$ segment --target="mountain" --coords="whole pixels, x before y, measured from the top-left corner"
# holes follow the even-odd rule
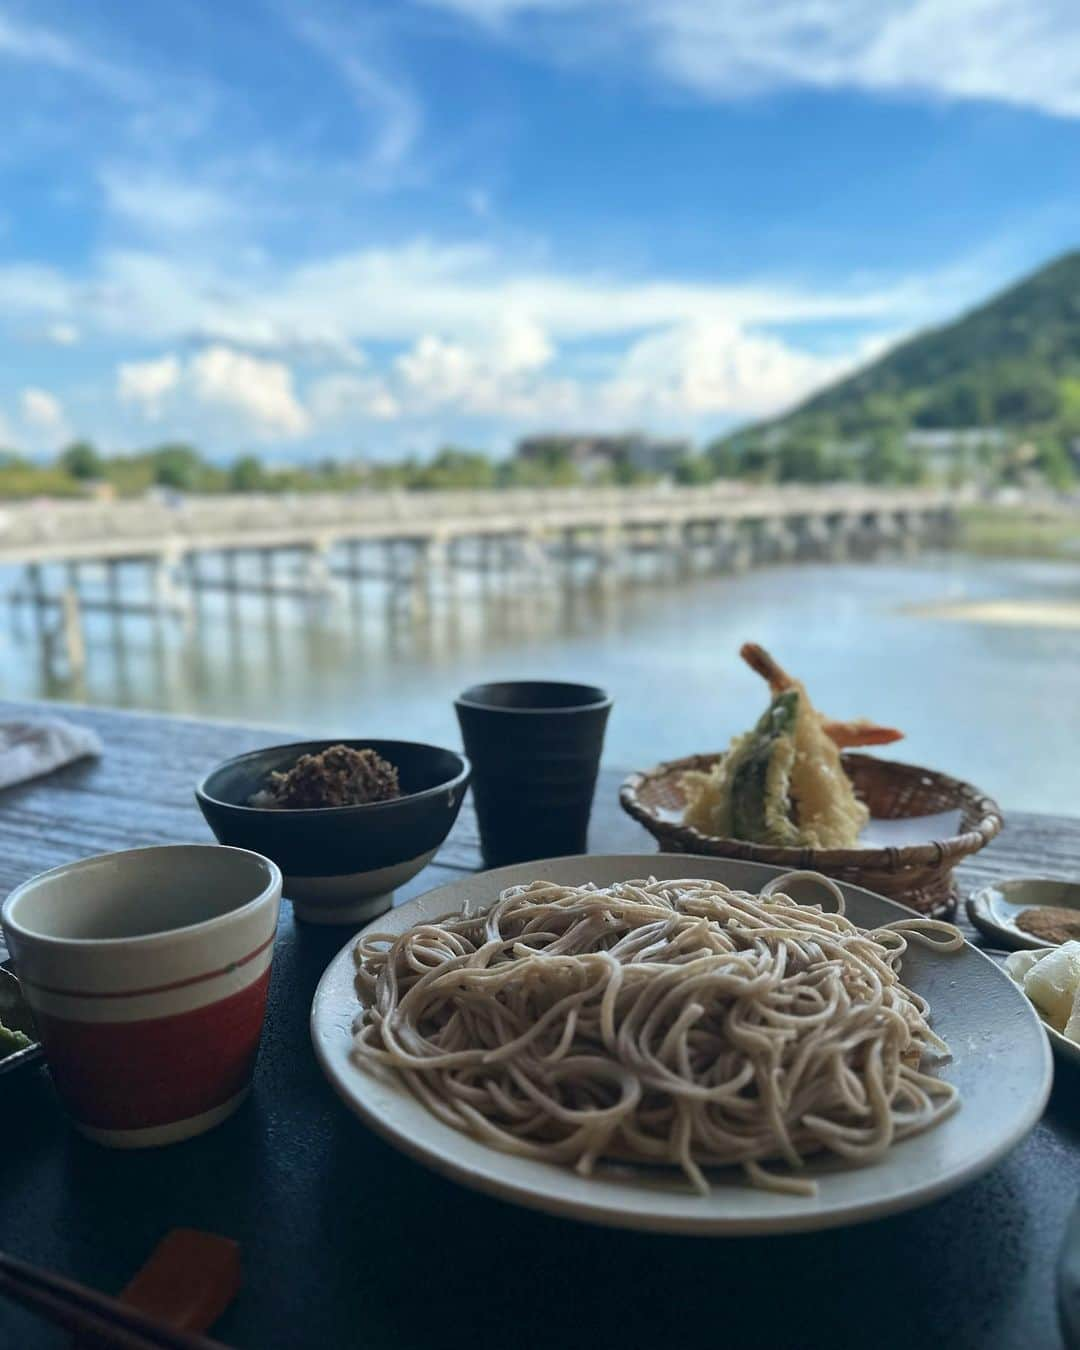
[[[854,440],[886,429],[995,427],[1008,430],[1067,425],[1080,430],[1080,250],[1057,259],[953,322],[903,342],[876,361],[809,398],[790,413],[735,433],[734,442],[783,442],[794,436],[816,435],[833,440]]]

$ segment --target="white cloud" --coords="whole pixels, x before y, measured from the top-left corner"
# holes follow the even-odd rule
[[[528,316],[509,314],[500,321],[493,336],[490,358],[497,368],[510,372],[538,370],[548,364],[554,355],[554,347],[542,327]]]
[[[373,179],[392,174],[405,163],[417,140],[422,123],[419,105],[412,96],[401,84],[354,56],[343,56],[341,60],[341,67],[360,106],[368,110],[375,123],[375,130],[367,154],[367,174]]]
[[[612,373],[601,379],[584,379],[552,374],[545,368],[554,354],[549,347],[542,362],[506,360],[496,334],[489,343],[472,346],[427,335],[395,361],[397,403],[403,415],[425,415],[443,410],[470,416],[515,420],[587,418],[596,424],[617,425],[641,418],[692,420],[707,416],[752,416],[779,411],[852,367],[856,356],[822,357],[796,348],[778,338],[749,331],[722,319],[668,327],[634,341],[616,361]]]
[[[47,341],[56,346],[70,346],[75,345],[79,342],[80,334],[78,327],[71,323],[63,322],[58,322],[48,326],[44,331],[43,335]]]
[[[307,396],[314,422],[324,425],[357,420],[412,420],[439,414],[459,414],[485,418],[520,418],[566,411],[577,406],[577,393],[573,380],[547,377],[542,371],[555,355],[555,349],[543,331],[529,319],[505,319],[475,340],[464,342],[430,334],[420,337],[382,372],[360,374],[340,372],[313,381]]]
[[[323,377],[312,384],[308,398],[314,420],[322,424],[333,424],[355,419],[393,420],[402,414],[401,405],[382,377],[339,373]]]
[[[67,35],[39,25],[28,24],[5,14],[0,16],[0,60],[8,60],[55,70],[78,77],[114,96],[126,99],[137,98],[146,88],[141,79],[130,71],[99,57],[78,44]]]
[[[673,328],[650,335],[632,344],[619,363],[617,373],[604,389],[604,400],[614,408],[666,411],[680,415],[715,414],[748,416],[774,412],[792,404],[850,367],[851,359],[821,357],[794,348],[774,337],[749,333],[721,319]]]
[[[31,428],[45,432],[56,432],[65,426],[65,416],[62,403],[56,396],[43,389],[35,387],[27,387],[20,394],[20,408],[22,420]]]
[[[570,414],[579,399],[574,381],[542,373],[556,353],[545,332],[531,320],[507,318],[495,324],[490,332],[468,343],[427,334],[394,361],[400,407],[415,415],[448,408],[472,416],[510,418]]]
[[[18,264],[0,268],[0,313],[41,321],[70,322],[116,337],[169,344],[194,338],[296,359],[315,353],[356,364],[362,359],[355,344],[369,340],[414,342],[418,334],[447,334],[474,343],[503,325],[513,347],[549,340],[627,336],[658,328],[724,319],[744,326],[861,319],[898,328],[960,305],[987,288],[987,268],[948,270],[908,280],[831,290],[812,290],[779,284],[727,284],[710,279],[639,279],[611,273],[578,273],[521,265],[485,246],[416,241],[391,248],[372,248],[334,255],[288,269],[248,262],[228,267],[203,254],[197,260],[134,249],[105,252],[87,278],[74,279],[53,268]]]
[[[421,332],[488,333],[502,314],[523,315],[559,338],[623,333],[681,320],[708,318],[719,312],[741,321],[769,322],[819,318],[864,317],[892,308],[904,298],[893,292],[867,289],[856,293],[812,293],[782,287],[730,286],[709,281],[659,280],[642,281],[597,273],[576,275],[558,271],[516,267],[483,246],[437,245],[421,240],[392,249],[359,251],[305,264],[283,278],[276,292],[261,294],[261,311],[265,317],[335,317],[355,339],[409,340]],[[243,313],[244,299],[238,296],[232,308]]]
[[[655,65],[673,82],[710,97],[734,98],[785,88],[852,89],[964,99],[986,99],[1033,107],[1054,115],[1080,117],[1080,9],[1073,0],[789,0],[748,3],[744,0],[428,0],[486,24],[534,21],[524,31],[534,51],[542,36],[549,54],[590,52],[590,60],[631,58]]]
[[[292,15],[296,31],[335,70],[350,92],[363,121],[364,139],[357,167],[366,186],[377,188],[397,184],[411,169],[411,159],[423,126],[423,114],[419,101],[404,76],[373,59],[377,46],[372,32],[352,16],[348,25],[333,25],[308,13]]]
[[[43,264],[23,263],[18,262],[0,266],[0,314],[46,318],[74,311],[80,301],[78,285],[59,270]]]
[[[29,386],[22,390],[19,397],[19,413],[23,435],[19,439],[26,440],[35,448],[53,448],[70,438],[71,433],[63,403],[56,395],[41,387]]]
[[[107,210],[127,224],[152,236],[187,234],[219,228],[233,217],[235,210],[233,201],[215,187],[154,171],[113,165],[102,170],[99,176]]]
[[[147,417],[153,420],[160,416],[163,399],[179,385],[181,377],[181,367],[176,355],[168,354],[158,359],[121,363],[117,368],[116,392],[120,402],[137,404]]]
[[[396,369],[404,385],[421,405],[456,404],[467,410],[476,402],[478,385],[483,377],[476,358],[462,345],[432,335],[427,335],[420,338],[411,350],[397,358]]]
[[[42,27],[18,23],[7,14],[0,17],[0,54],[7,58],[66,69],[79,66],[84,58],[67,39]]]
[[[706,418],[753,416],[781,410],[847,370],[864,354],[861,344],[843,356],[820,356],[799,349],[774,336],[753,332],[723,318],[662,328],[632,342],[601,376],[570,376],[552,368],[559,355],[544,333],[531,323],[498,324],[483,338],[464,342],[428,333],[397,357],[385,375],[329,376],[312,388],[310,403],[317,422],[369,418],[403,420],[450,415],[517,423],[587,420],[593,425],[616,426],[639,420],[688,424]]]
[[[262,436],[298,437],[363,419],[417,426],[417,419],[459,416],[505,423],[580,421],[735,417],[780,409],[854,363],[867,333],[895,336],[984,292],[998,260],[891,282],[816,290],[778,284],[582,273],[521,263],[486,246],[416,241],[392,248],[355,250],[283,269],[256,258],[226,263],[202,251],[194,258],[137,250],[112,250],[77,279],[53,269],[14,264],[0,270],[0,312],[36,326],[78,323],[85,340],[133,341],[158,347],[158,358],[125,362],[117,372],[117,395],[134,407],[180,409],[168,396],[183,390],[207,417],[207,438],[245,427]],[[772,329],[822,322],[852,331],[843,360],[815,356]],[[400,354],[367,366],[361,343],[404,345]],[[194,339],[199,351],[174,369],[167,351]],[[295,386],[294,362],[312,382],[305,395]]]
[[[192,358],[189,372],[195,397],[203,403],[238,413],[262,435],[302,437],[310,430],[310,418],[295,394],[291,370],[282,362],[264,359],[221,345],[215,345],[205,349]]]
[[[222,344],[212,344],[183,362],[172,352],[148,360],[122,362],[116,368],[116,395],[119,403],[137,406],[149,420],[158,420],[167,409],[179,407],[176,396],[185,395],[185,407],[193,403],[239,420],[245,430],[266,438],[305,436],[311,429],[311,417],[295,391],[292,370],[282,361],[264,359]],[[330,392],[324,392],[322,408],[330,408]],[[346,374],[339,377],[346,381],[352,377]]]
[[[366,357],[362,349],[343,333],[342,326],[331,321],[322,321],[315,317],[277,320],[255,314],[241,315],[215,313],[205,326],[182,335],[201,345],[220,341],[265,355],[274,355],[283,359],[325,366],[344,365],[358,369],[366,364]]]

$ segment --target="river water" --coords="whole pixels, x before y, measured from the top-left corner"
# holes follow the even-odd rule
[[[0,694],[6,697],[46,697],[276,725],[305,734],[394,737],[460,744],[451,699],[467,684],[491,678],[563,678],[603,685],[615,696],[605,753],[607,762],[629,768],[721,746],[755,719],[764,706],[764,687],[736,656],[741,641],[756,639],[806,682],[815,701],[833,716],[865,715],[907,731],[895,755],[965,778],[1014,808],[1076,814],[1080,805],[1080,626],[988,623],[923,615],[919,608],[991,600],[1069,609],[1080,603],[1080,564],[976,559],[955,553],[906,561],[774,567],[743,574],[677,581],[648,577],[612,588],[578,583],[484,591],[475,579],[456,595],[436,595],[427,615],[406,614],[372,583],[317,607],[292,599],[206,595],[190,625],[102,615],[89,619],[87,671],[78,681],[58,679],[44,668],[31,622],[0,615]]]

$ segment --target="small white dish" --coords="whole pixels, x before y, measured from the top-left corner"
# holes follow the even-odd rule
[[[986,1171],[1025,1136],[1042,1114],[1052,1081],[1052,1057],[1034,1007],[1003,971],[970,945],[950,954],[913,944],[904,960],[904,981],[930,1001],[935,1029],[952,1045],[953,1058],[938,1071],[963,1094],[960,1109],[927,1132],[899,1143],[881,1162],[861,1168],[826,1159],[809,1163],[804,1174],[818,1181],[818,1194],[811,1198],[755,1189],[733,1172],[715,1174],[712,1192],[703,1197],[680,1185],[677,1174],[607,1166],[585,1179],[570,1169],[505,1154],[455,1130],[432,1115],[403,1085],[365,1073],[351,1058],[354,1022],[361,1010],[354,983],[354,938],[330,964],[315,993],[310,1026],[316,1055],[333,1088],[356,1115],[405,1154],[469,1187],[533,1208],[584,1221],[634,1229],[690,1234],[735,1235],[815,1230],[861,1222],[930,1202]],[[599,886],[650,875],[660,879],[703,877],[755,892],[785,869],[727,859],[678,854],[573,857],[532,862],[471,876],[433,891],[380,917],[371,930],[397,934],[414,923],[493,902],[505,887],[541,878],[572,885],[592,881]],[[841,884],[850,918],[865,927],[911,918],[911,911],[857,887]]]
[[[1015,949],[1042,949],[1048,946],[1046,939],[1027,932],[1017,926],[1016,917],[1025,910],[1042,906],[1080,910],[1080,883],[1044,878],[1016,878],[987,885],[969,898],[966,905],[967,917],[984,934]]]

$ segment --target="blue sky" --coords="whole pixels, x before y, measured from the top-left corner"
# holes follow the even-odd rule
[[[788,405],[912,331],[945,318],[1080,240],[1080,7],[1071,0],[595,0],[229,0],[173,0],[167,5],[0,0],[0,73],[7,116],[0,144],[0,441],[45,455],[76,433],[118,450],[183,437],[224,458],[248,449],[282,461],[329,453],[391,458],[455,440],[503,453],[523,430],[639,427],[700,437]]]

